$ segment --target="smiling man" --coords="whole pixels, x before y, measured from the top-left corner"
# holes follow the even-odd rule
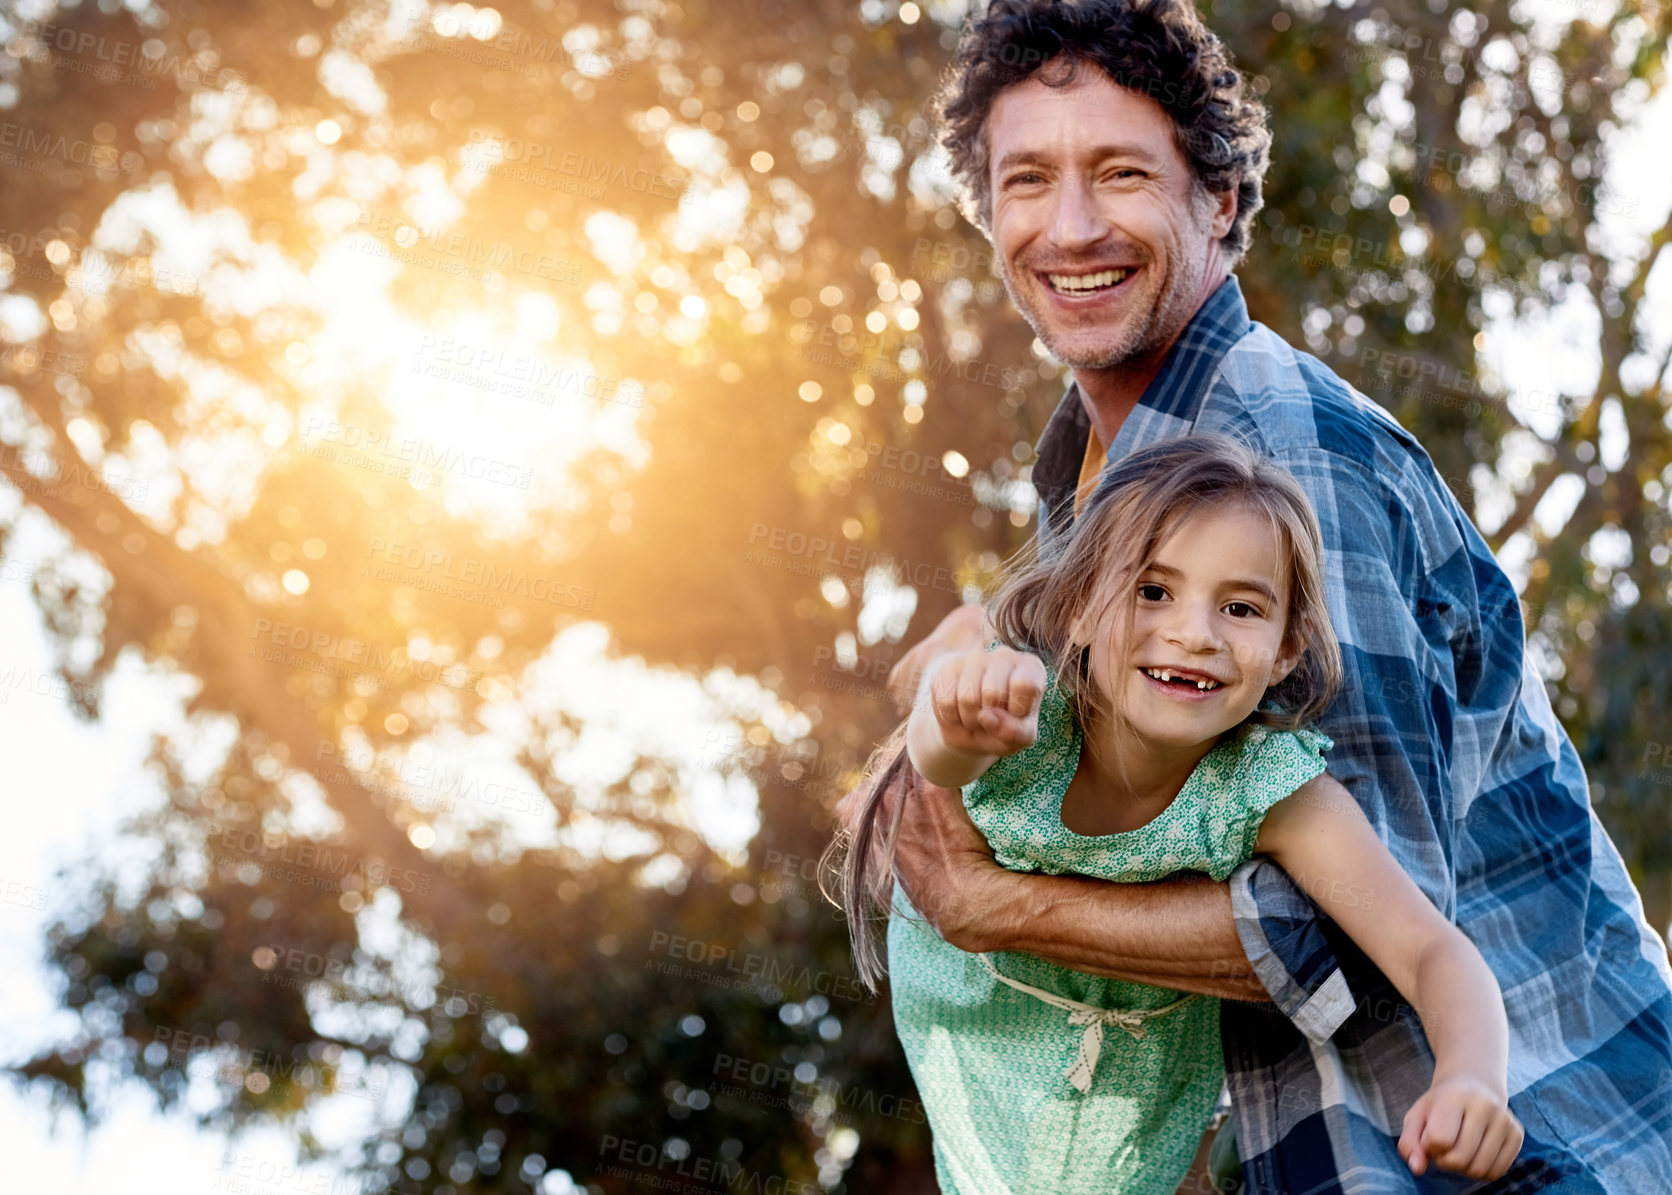
[[[946,143],[974,220],[989,234],[1011,298],[1074,380],[1036,447],[1042,550],[1059,545],[1108,462],[1159,439],[1212,429],[1239,437],[1294,472],[1319,512],[1326,547],[1331,620],[1342,646],[1345,686],[1320,726],[1337,744],[1328,762],[1411,877],[1480,949],[1501,985],[1510,1023],[1509,1104],[1527,1131],[1517,1164],[1492,1191],[1663,1192],[1672,1167],[1672,973],[1616,851],[1590,808],[1585,774],[1528,660],[1516,592],[1419,444],[1388,415],[1321,364],[1250,320],[1235,277],[1260,200],[1270,136],[1223,49],[1186,3],[1000,1],[966,34],[943,106]],[[911,901],[950,943],[970,952],[1023,951],[1084,971],[1228,998],[1221,1025],[1244,1189],[1265,1194],[1487,1189],[1455,1175],[1414,1178],[1395,1148],[1405,1114],[1427,1085],[1434,1062],[1416,1014],[1283,871],[1256,859],[1224,885],[1180,879],[1141,887],[1016,873],[997,866],[954,792],[917,781],[902,813],[896,871]],[[980,608],[964,607],[903,659],[893,681],[908,698],[929,659],[985,640]],[[1311,893],[1323,908],[1374,893]]]

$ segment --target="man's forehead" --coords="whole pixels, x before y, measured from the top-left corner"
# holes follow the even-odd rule
[[[1072,155],[1089,161],[1118,157],[1159,166],[1163,160],[1153,147],[1136,141],[1113,139],[1108,141],[1072,146]],[[1056,160],[1061,155],[1046,146],[1024,144],[1004,151],[995,163],[995,168],[1001,170],[1020,165],[1047,164]]]
[[[1069,83],[1055,85],[1042,82],[1037,74],[1002,90],[995,99],[984,128],[995,163],[1039,161],[1069,155],[1079,159],[1127,155],[1163,160],[1176,134],[1171,119],[1153,98],[1115,83],[1096,66],[1084,65]]]

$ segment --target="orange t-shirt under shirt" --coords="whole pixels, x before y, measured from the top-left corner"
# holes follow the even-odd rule
[[[1100,439],[1096,430],[1094,426],[1089,430],[1085,455],[1082,462],[1074,500],[1075,517],[1079,517],[1085,502],[1094,490],[1106,461],[1107,449]]]

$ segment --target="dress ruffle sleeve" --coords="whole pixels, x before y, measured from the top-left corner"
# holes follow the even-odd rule
[[[1203,776],[1208,788],[1203,794],[1207,811],[1205,822],[1210,875],[1221,882],[1252,855],[1265,814],[1270,808],[1327,769],[1322,754],[1333,746],[1332,739],[1310,726],[1291,731],[1277,731],[1257,726],[1247,728],[1244,749],[1237,755],[1234,774],[1221,777]]]

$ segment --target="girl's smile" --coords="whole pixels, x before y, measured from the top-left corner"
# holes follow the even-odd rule
[[[1222,681],[1207,679],[1205,674],[1182,669],[1172,669],[1140,668],[1139,670],[1156,690],[1170,699],[1190,702],[1207,701],[1216,697],[1225,688]]]

